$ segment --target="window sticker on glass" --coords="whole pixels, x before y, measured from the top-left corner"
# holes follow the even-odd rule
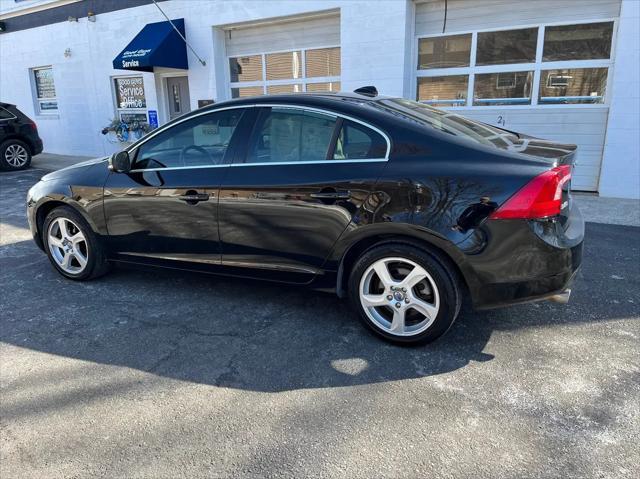
[[[146,103],[143,79],[141,76],[138,77],[114,78],[116,96],[117,108],[122,109],[139,109],[146,108]]]

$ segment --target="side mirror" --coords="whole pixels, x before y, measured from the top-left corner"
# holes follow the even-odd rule
[[[116,153],[111,156],[109,164],[109,170],[119,173],[126,173],[130,171],[131,167],[131,163],[129,155],[127,151],[123,150]]]

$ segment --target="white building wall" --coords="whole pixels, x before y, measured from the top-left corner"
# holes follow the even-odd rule
[[[66,22],[0,35],[0,98],[17,105],[36,121],[48,152],[65,154],[94,155],[109,154],[122,146],[109,143],[99,132],[115,115],[111,77],[129,73],[112,69],[112,60],[147,23],[163,21],[163,17],[154,4],[97,15],[95,24],[82,17],[78,22]],[[184,72],[189,78],[191,107],[196,108],[198,99],[224,100],[230,98],[223,26],[246,22],[261,22],[331,10],[340,12],[341,74],[342,89],[349,91],[364,85],[373,84],[384,94],[415,98],[415,29],[430,30],[441,28],[442,20],[439,8],[430,13],[422,7],[417,19],[413,0],[301,0],[297,1],[201,0],[169,0],[160,4],[170,18],[185,18],[187,39],[207,65],[203,67],[189,50],[189,70]],[[639,197],[638,120],[638,37],[638,0],[623,0],[615,57],[614,78],[604,161],[600,184],[601,195]],[[59,104],[59,114],[52,117],[35,115],[29,68],[53,65]],[[492,28],[514,17],[514,4],[521,0],[485,0],[494,4],[490,16],[468,15],[469,11],[456,9],[457,0],[449,0],[448,29],[484,22],[482,28]],[[147,108],[163,113],[163,94],[158,74],[144,73]],[[591,18],[615,10],[618,0],[585,0],[581,9],[566,13],[568,20],[573,15]],[[540,8],[539,2],[521,2],[533,15],[543,15],[530,22],[545,21],[556,0],[544,0],[549,8]],[[588,133],[597,136],[603,134],[604,125],[594,110],[583,119],[590,124]],[[539,123],[541,136],[554,137],[559,131],[547,131],[549,124],[542,116]],[[515,129],[522,116],[514,109],[505,113]],[[486,121],[496,116],[496,110],[477,115]],[[64,50],[71,48],[71,56],[65,59]],[[599,130],[593,122],[603,125]]]
[[[152,73],[130,72],[112,69],[112,61],[145,24],[166,20],[153,4],[139,7],[97,15],[95,23],[82,18],[77,22],[64,22],[0,35],[0,95],[3,101],[14,103],[36,121],[47,152],[64,154],[93,155],[109,154],[121,148],[122,144],[111,144],[99,133],[115,115],[111,76],[143,75],[148,109],[163,112],[162,82]],[[374,9],[369,1],[309,0],[276,2],[205,0],[171,0],[160,4],[170,18],[184,18],[187,40],[207,65],[203,67],[194,55],[188,50],[189,71],[182,72],[189,77],[191,107],[196,109],[198,99],[224,100],[230,98],[224,43],[224,33],[217,27],[237,23],[263,21],[335,9],[341,16],[342,76],[343,88],[350,90],[373,82],[385,93],[402,96],[407,75],[403,54],[408,37],[407,29],[413,22],[410,12],[411,2],[403,0],[385,0],[377,2]],[[29,69],[52,64],[59,106],[58,115],[37,115],[35,111]],[[64,50],[71,49],[71,56],[65,59]]]
[[[611,90],[612,97],[607,126],[603,163],[601,172],[599,192],[603,196],[630,198],[640,198],[640,2],[636,0],[623,0],[618,31],[618,46],[615,57],[613,84]]]

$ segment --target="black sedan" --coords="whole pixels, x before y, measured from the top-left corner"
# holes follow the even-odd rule
[[[112,157],[94,160],[46,175],[28,193],[28,216],[34,239],[63,277],[83,281],[103,275],[115,261],[307,285],[348,297],[364,323],[378,335],[401,344],[431,341],[447,331],[457,316],[465,296],[479,309],[541,299],[568,300],[569,286],[581,262],[584,222],[570,195],[570,178],[576,146],[552,143],[496,128],[408,100],[378,96],[371,88],[360,93],[276,96],[242,99],[209,106],[172,121]]]

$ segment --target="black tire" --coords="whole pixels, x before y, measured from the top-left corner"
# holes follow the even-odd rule
[[[390,243],[375,247],[365,252],[356,262],[349,277],[349,298],[363,323],[373,332],[384,339],[396,344],[411,345],[428,343],[438,338],[447,332],[453,324],[461,308],[462,300],[460,281],[457,273],[448,261],[435,252],[431,252],[419,247],[402,243]],[[363,277],[372,265],[384,258],[403,258],[411,261],[422,267],[429,274],[437,289],[439,296],[439,309],[433,322],[423,331],[416,330],[416,334],[406,336],[394,334],[386,330],[369,317],[360,299],[360,288]],[[398,305],[393,298],[392,305],[382,307],[383,313],[387,311],[393,314],[393,305]]]
[[[85,219],[79,213],[69,206],[61,206],[52,210],[46,217],[43,223],[41,235],[47,256],[54,267],[60,274],[69,279],[80,281],[90,280],[101,276],[107,273],[110,269],[110,265],[106,258],[103,246],[101,244],[99,239]],[[49,242],[49,230],[53,222],[61,218],[67,219],[77,226],[82,233],[85,239],[86,266],[79,273],[72,273],[63,269],[57,262],[53,256]]]
[[[0,144],[0,170],[11,171],[16,171],[28,168],[30,166],[32,157],[30,148],[25,142],[15,139],[9,139]],[[9,158],[12,149],[17,149],[26,156],[26,161],[22,164],[17,166],[10,163]]]

